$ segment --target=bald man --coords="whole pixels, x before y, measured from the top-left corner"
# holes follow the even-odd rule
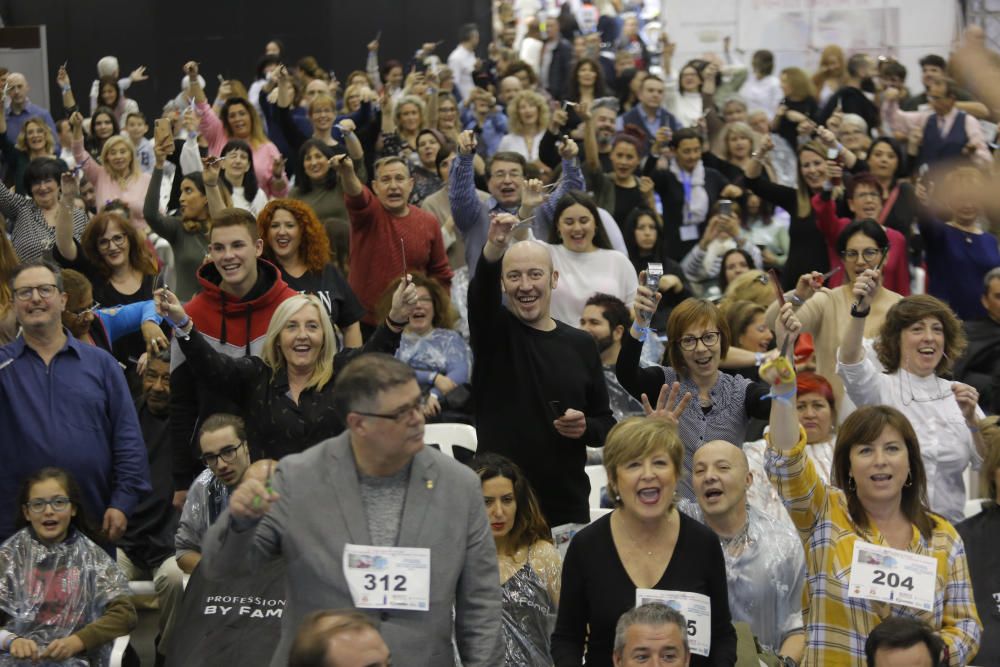
[[[29,98],[30,86],[25,76],[18,72],[12,72],[7,76],[6,83],[7,89],[6,93],[10,103],[5,112],[7,126],[6,135],[11,143],[16,143],[18,136],[27,120],[34,117],[41,117],[49,127],[56,145],[56,155],[59,151],[58,142],[59,135],[52,118],[48,110],[32,103]]]
[[[805,642],[801,597],[805,576],[804,552],[799,538],[790,528],[749,505],[747,501],[747,492],[753,480],[746,457],[741,448],[725,441],[717,440],[703,444],[693,456],[692,483],[698,506],[682,501],[681,510],[700,520],[713,530],[720,539],[726,562],[730,609],[733,620],[748,623],[763,647],[797,664],[803,657]]]
[[[607,433],[614,424],[597,346],[590,334],[553,319],[550,314],[551,292],[558,287],[558,273],[554,270],[547,245],[533,241],[512,242],[516,217],[503,212],[491,221],[485,246],[469,288],[469,318],[472,350],[477,361],[473,375],[479,450],[501,453],[521,466],[533,486],[550,526],[589,522],[589,481],[584,471],[587,446],[602,446]],[[499,285],[508,300],[504,306]]]
[[[376,627],[366,614],[353,610],[333,611],[316,611],[305,617],[293,643],[288,662],[289,667],[389,667],[391,663],[390,651]]]

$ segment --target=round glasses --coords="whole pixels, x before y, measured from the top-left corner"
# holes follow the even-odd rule
[[[51,506],[54,512],[62,512],[67,510],[72,504],[70,498],[63,496],[58,496],[50,499],[44,499],[38,498],[28,501],[25,505],[30,513],[35,514],[42,514],[45,510],[46,506]]]
[[[681,337],[678,342],[682,350],[687,351],[691,351],[695,350],[699,341],[708,349],[718,344],[721,338],[720,332],[716,331],[709,331],[698,337],[689,335]]]
[[[236,459],[239,449],[246,444],[246,441],[242,441],[238,444],[224,447],[217,453],[213,454],[205,454],[200,457],[201,462],[208,467],[214,467],[220,458],[226,463],[231,463]]]

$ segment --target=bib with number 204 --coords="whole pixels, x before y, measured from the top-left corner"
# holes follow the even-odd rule
[[[663,604],[681,613],[685,619],[689,646],[692,653],[706,657],[710,654],[711,640],[711,599],[702,594],[683,591],[668,591],[653,589],[636,589],[636,606],[651,603]]]
[[[392,609],[418,611],[429,610],[430,549],[422,548],[382,547],[345,544],[342,562],[343,570],[355,607],[370,609]]]
[[[925,611],[933,611],[935,599],[937,562],[935,558],[859,541],[855,541],[849,585],[849,596],[911,607]]]

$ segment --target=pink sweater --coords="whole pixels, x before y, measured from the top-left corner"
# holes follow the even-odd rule
[[[143,207],[150,180],[150,174],[136,171],[137,175],[132,177],[123,187],[100,165],[93,158],[85,149],[82,141],[74,141],[72,148],[74,158],[77,164],[81,166],[87,178],[95,187],[97,207],[100,211],[110,200],[119,199],[127,203],[130,209],[132,222],[140,231],[145,232],[146,224],[143,214]]]
[[[271,181],[273,161],[281,156],[279,149],[269,141],[253,149],[252,157],[253,167],[259,186],[269,198],[284,197],[288,191],[288,184],[286,179],[282,188],[278,189],[273,188]],[[225,132],[223,124],[211,106],[206,102],[201,102],[197,106],[200,117],[199,129],[209,143],[209,153],[214,156],[219,156],[226,143],[231,139]]]

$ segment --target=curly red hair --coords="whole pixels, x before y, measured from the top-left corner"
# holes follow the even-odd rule
[[[279,198],[268,202],[258,216],[257,221],[259,236],[264,242],[263,256],[276,264],[276,259],[270,245],[270,227],[275,211],[282,210],[289,212],[297,221],[302,231],[302,237],[298,253],[310,272],[320,272],[332,259],[332,249],[324,227],[310,206],[298,200],[286,198]]]

